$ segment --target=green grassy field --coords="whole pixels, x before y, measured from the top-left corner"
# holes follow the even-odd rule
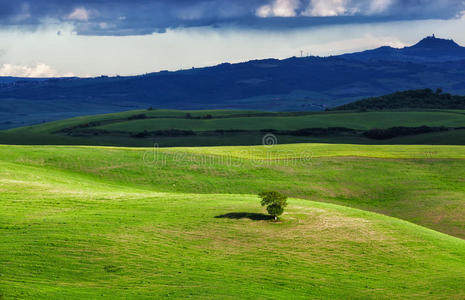
[[[387,146],[300,144],[264,147],[169,148],[165,149],[52,146],[0,146],[0,295],[4,298],[61,298],[72,299],[95,298],[128,298],[147,299],[162,298],[229,299],[392,298],[461,299],[465,297],[465,231],[465,176],[465,148],[461,146]],[[267,189],[279,190],[292,197],[280,223],[262,220],[257,193]]]
[[[103,115],[81,117],[33,126],[0,131],[0,144],[47,144],[127,146],[149,146],[156,142],[162,146],[204,146],[227,145],[254,145],[261,144],[262,131],[271,129],[285,131],[312,128],[344,127],[360,131],[376,128],[388,128],[397,126],[414,127],[423,126],[457,128],[465,127],[465,111],[453,110],[403,111],[361,112],[311,112],[289,113],[271,113],[252,111],[219,110],[209,111],[143,110]],[[306,136],[294,136],[283,133],[277,134],[281,143],[304,143],[313,142],[336,143],[369,144],[447,144],[465,145],[465,129],[443,132],[429,133],[380,141],[366,138],[361,133]],[[149,136],[140,139],[132,136],[137,133],[172,129],[183,130],[192,130],[196,136]],[[144,114],[144,119],[129,119],[133,116]],[[244,132],[217,132],[222,130],[241,130]],[[185,117],[190,113],[190,118]],[[206,117],[211,114],[211,119]]]
[[[387,128],[397,126],[408,126],[412,127],[425,125],[455,127],[465,126],[465,114],[448,112],[377,112],[355,113],[322,113],[303,116],[282,117],[278,116],[270,117],[239,117],[207,120],[187,119],[176,120],[163,118],[126,121],[97,127],[97,128],[114,131],[139,132],[148,129],[153,130],[174,129],[202,131],[222,129],[226,130],[231,129],[254,130],[268,129],[289,130],[295,130],[303,128],[345,127],[355,129]]]

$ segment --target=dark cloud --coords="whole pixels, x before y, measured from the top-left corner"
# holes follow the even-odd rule
[[[24,28],[35,28],[47,22],[65,22],[74,24],[77,34],[90,35],[138,35],[164,31],[169,28],[204,26],[233,26],[275,30],[298,27],[347,23],[370,22],[395,20],[430,19],[448,19],[457,17],[465,8],[464,1],[460,0],[353,0],[150,0],[14,0],[0,0],[0,26],[18,26]]]

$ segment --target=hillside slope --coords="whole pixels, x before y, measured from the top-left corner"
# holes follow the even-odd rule
[[[435,93],[430,89],[424,89],[420,90],[414,90],[398,92],[383,96],[370,98],[357,101],[329,109],[330,111],[347,110],[357,110],[361,111],[370,110],[382,110],[405,109],[465,109],[465,96],[452,95],[448,93],[443,93],[439,88]]]
[[[132,148],[73,147],[35,146],[0,146],[0,160],[68,172],[84,172],[91,178],[108,180],[120,184],[154,191],[207,194],[211,193],[254,194],[266,189],[278,189],[293,197],[334,203],[379,212],[410,221],[450,234],[465,238],[464,202],[465,196],[464,174],[465,162],[464,146],[400,146],[296,144],[290,145],[243,147]]]
[[[248,194],[216,194],[211,187],[202,194],[160,191],[181,189],[187,184],[195,185],[208,182],[199,174],[186,181],[178,177],[180,169],[165,168],[179,179],[176,184],[164,180],[159,186],[142,184],[156,173],[136,175],[139,170],[161,172],[154,165],[140,169],[141,152],[134,149],[51,147],[37,148],[8,146],[0,148],[0,207],[3,212],[0,222],[0,295],[5,298],[27,298],[42,299],[59,298],[76,299],[89,298],[118,299],[189,298],[193,299],[218,298],[272,299],[345,298],[353,297],[402,299],[423,297],[428,299],[459,298],[465,297],[465,241],[393,218],[335,205],[292,199],[280,224],[264,220],[256,196]],[[228,182],[229,187],[241,188],[241,184]],[[208,171],[211,175],[225,170],[219,169]],[[264,178],[268,177],[265,171],[257,170]],[[198,172],[192,162],[190,172]],[[260,185],[258,173],[253,182]],[[345,162],[339,160],[337,169]],[[281,183],[274,188],[285,187]],[[224,151],[218,148],[210,151]]]
[[[253,145],[262,144],[262,137],[268,133],[274,133],[279,144],[312,142],[370,144],[420,144],[465,145],[465,110],[422,110],[377,111],[362,112],[358,111],[300,112],[276,113],[253,111],[219,110],[201,111],[157,110],[142,110],[75,118],[28,127],[18,128],[0,132],[0,144],[53,145],[96,145],[119,146],[151,146],[156,143],[161,146],[182,146]],[[366,133],[376,128],[389,130],[398,126],[406,127],[396,135],[397,130],[386,138],[380,139],[372,138]]]

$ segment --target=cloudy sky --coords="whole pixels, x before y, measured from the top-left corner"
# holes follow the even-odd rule
[[[0,76],[27,76],[31,77],[64,76],[131,75],[167,69],[171,70],[212,65],[223,62],[236,62],[259,58],[284,58],[305,53],[323,56],[361,50],[386,45],[401,47],[412,44],[424,37],[434,33],[439,37],[452,38],[465,46],[465,1],[461,0],[13,0],[0,0]]]

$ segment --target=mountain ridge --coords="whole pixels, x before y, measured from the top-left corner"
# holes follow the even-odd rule
[[[293,57],[281,60],[275,59],[253,60],[235,64],[225,63],[210,67],[189,69],[170,72],[165,71],[136,76],[127,76],[84,78],[56,78],[36,80],[19,80],[15,82],[9,78],[7,83],[0,81],[0,130],[82,115],[116,112],[131,109],[157,108],[194,109],[235,109],[281,111],[297,111],[322,110],[365,98],[380,96],[399,91],[429,88],[441,88],[447,92],[460,95],[465,93],[465,48],[458,45],[453,41],[429,37],[412,46],[399,49],[384,47],[356,53],[327,57]],[[441,46],[432,48],[431,44]]]
[[[403,47],[406,48],[464,48],[459,45],[452,39],[447,39],[437,38],[434,34],[431,36],[429,36],[423,39],[416,44],[412,46],[408,47]]]
[[[465,48],[456,43],[453,39],[447,39],[437,38],[434,34],[424,38],[414,45],[401,48],[396,48],[388,46],[383,46],[378,48],[352,53],[343,54],[338,57],[349,59],[353,59],[365,61],[371,61],[375,60],[423,62],[439,62],[450,61],[465,60]]]

